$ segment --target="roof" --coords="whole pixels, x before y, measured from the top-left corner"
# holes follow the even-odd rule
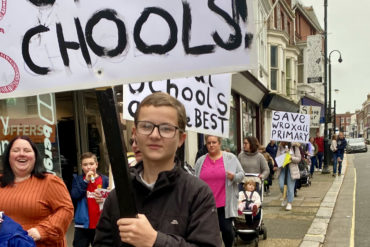
[[[300,10],[300,11],[304,16],[312,25],[318,32],[323,32],[323,30],[318,20],[315,12],[312,6],[304,6],[299,2],[297,2],[294,8]]]

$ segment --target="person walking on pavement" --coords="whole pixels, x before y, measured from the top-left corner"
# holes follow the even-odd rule
[[[335,177],[336,175],[336,168],[334,171],[334,163],[336,159],[337,161],[337,154],[336,156],[337,146],[337,135],[333,134],[331,141],[330,148],[331,152],[332,150],[333,167],[333,172],[332,176]]]
[[[266,160],[264,156],[259,151],[258,153],[259,143],[256,137],[251,136],[247,136],[249,137],[244,138],[243,145],[243,150],[238,156],[238,158],[242,166],[245,173],[254,173],[259,174],[259,177],[263,179],[267,179],[270,173],[270,169]]]
[[[292,210],[292,204],[294,197],[294,192],[296,179],[300,179],[300,174],[299,170],[298,165],[301,159],[301,154],[296,144],[292,144],[289,142],[280,142],[277,153],[277,157],[284,154],[289,153],[290,155],[290,162],[283,167],[281,166],[277,171],[277,175],[279,179],[279,183],[280,189],[283,194],[283,200],[281,206],[286,206],[286,210],[288,211]],[[286,194],[286,199],[284,193],[284,189],[285,185],[287,187]]]
[[[323,136],[320,136],[320,132],[318,131],[316,134],[315,140],[314,141],[317,145],[317,152],[316,156],[317,158],[319,171],[322,171],[322,164],[324,149],[324,140]]]
[[[337,140],[337,149],[335,153],[333,167],[333,173],[335,177],[337,170],[338,167],[338,176],[342,175],[341,174],[342,167],[342,163],[344,156],[344,150],[347,144],[347,142],[344,136],[343,132],[339,132],[339,134]]]
[[[311,165],[310,166],[310,173],[311,179],[313,176],[314,170],[318,168],[316,155],[317,153],[318,147],[316,143],[314,141],[314,137],[310,137],[309,140],[309,142],[306,147],[306,153],[308,157],[310,160]]]
[[[272,139],[266,147],[266,152],[268,152],[274,160],[276,157],[278,147],[275,141],[273,140]]]
[[[238,184],[244,179],[244,173],[241,165],[235,155],[229,152],[221,151],[221,137],[208,135],[205,137],[208,153],[200,157],[195,164],[195,175],[208,184],[212,191],[215,198],[220,228],[222,235],[222,237],[225,247],[230,247],[233,245],[234,237],[234,230],[232,224],[233,218],[238,217]]]

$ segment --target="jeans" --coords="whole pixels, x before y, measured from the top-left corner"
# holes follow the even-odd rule
[[[342,167],[342,163],[344,154],[343,153],[341,154],[333,153],[333,160],[334,158],[333,167],[333,174],[336,174],[337,170],[337,164],[338,166],[338,174],[341,174]],[[338,158],[342,159],[340,160],[342,161],[338,162]]]
[[[218,215],[219,225],[222,235],[222,237],[224,244],[225,247],[232,247],[234,239],[234,230],[232,224],[233,218],[225,218],[225,207],[219,207],[221,208],[217,208]]]
[[[319,164],[319,169],[322,169],[322,162],[323,156],[323,152],[318,152],[317,154],[318,166]]]
[[[289,167],[289,165],[287,165],[287,201],[288,203],[292,203],[294,196],[295,182],[296,180],[291,178]],[[279,177],[279,184],[281,192],[283,193],[284,189],[284,184],[285,172],[286,172],[285,168],[282,168]]]
[[[316,156],[312,156],[314,157],[310,157],[311,163],[310,172],[311,176],[314,172],[315,167],[317,167],[317,161]]]

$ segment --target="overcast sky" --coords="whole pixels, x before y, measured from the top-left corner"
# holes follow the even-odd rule
[[[332,90],[339,89],[339,93],[332,92],[332,100],[336,100],[337,113],[344,113],[348,111],[354,113],[356,109],[362,109],[362,103],[366,102],[367,96],[370,92],[370,48],[369,50],[370,42],[370,0],[357,0],[353,1],[343,0],[328,0],[328,6],[327,10],[328,16],[327,24],[328,30],[328,56],[331,51],[335,49],[341,51],[343,62],[338,64],[339,55],[334,51],[331,56],[332,80]],[[314,10],[323,29],[324,29],[324,0],[299,0],[304,6],[313,6]]]

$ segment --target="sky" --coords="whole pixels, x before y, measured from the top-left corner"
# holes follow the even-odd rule
[[[343,62],[339,64],[338,60],[339,56],[337,52],[331,53],[331,64],[332,74],[331,78],[332,90],[332,100],[336,100],[336,110],[339,114],[349,111],[353,113],[357,110],[362,109],[362,104],[367,100],[367,94],[370,94],[370,48],[369,50],[370,42],[370,0],[357,0],[353,1],[343,0],[327,0],[328,4],[327,10],[328,16],[327,20],[328,40],[328,55],[333,50],[339,50],[342,55]],[[324,0],[298,0],[305,6],[313,6],[314,10],[323,29],[324,29]],[[340,89],[337,93],[333,89]]]

